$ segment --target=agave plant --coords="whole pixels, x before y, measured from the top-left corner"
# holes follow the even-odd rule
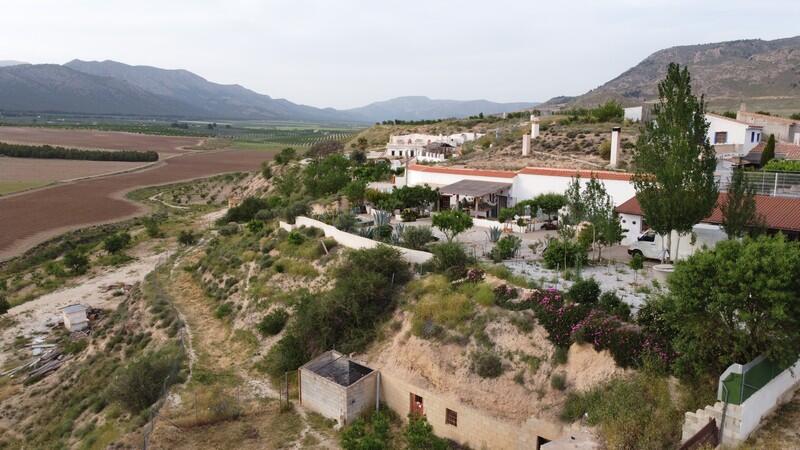
[[[399,245],[402,240],[402,239],[404,232],[405,225],[403,224],[398,224],[396,225],[395,225],[392,233],[391,240],[394,245]]]
[[[373,213],[374,223],[376,227],[379,227],[390,224],[391,216],[389,212],[378,210],[374,210]]]
[[[494,226],[493,226],[486,232],[489,238],[489,239],[492,243],[496,243],[500,238],[502,235],[502,231],[500,227]]]
[[[374,235],[375,230],[374,227],[364,227],[357,230],[358,235],[365,238],[372,239]]]

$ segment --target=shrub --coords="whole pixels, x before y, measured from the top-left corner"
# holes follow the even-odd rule
[[[288,242],[293,245],[300,245],[304,243],[306,239],[305,236],[296,230],[292,230],[287,236],[287,242]]]
[[[569,351],[568,347],[559,346],[555,348],[552,357],[552,361],[555,366],[566,364],[568,360]]]
[[[453,279],[462,278],[466,272],[466,266],[472,262],[472,258],[468,256],[462,245],[456,242],[447,242],[434,245],[431,250],[434,256],[433,261],[435,271],[442,273]]]
[[[601,292],[599,285],[594,278],[590,278],[586,279],[581,279],[575,282],[568,290],[566,296],[571,300],[577,303],[591,305],[597,302]]]
[[[344,450],[378,450],[390,448],[391,436],[389,418],[388,414],[382,410],[378,410],[369,415],[365,418],[359,418],[342,431],[340,442]]]
[[[258,331],[264,336],[272,336],[280,333],[283,329],[287,321],[289,316],[286,310],[282,308],[276,308],[265,316],[259,323],[257,326]]]
[[[520,248],[522,240],[518,237],[513,235],[508,235],[499,239],[490,253],[491,259],[495,262],[500,262],[506,259],[513,257]]]
[[[264,228],[264,222],[256,219],[254,219],[247,223],[247,227],[248,231],[255,234],[261,232]]]
[[[485,273],[482,269],[478,268],[471,268],[466,272],[467,281],[471,283],[477,283],[481,281],[485,278]]]
[[[434,238],[431,228],[426,226],[417,227],[415,226],[409,226],[404,228],[402,236],[402,240],[406,247],[413,249],[420,250],[424,249],[428,243],[432,242]]]
[[[474,287],[466,285],[472,293],[472,297],[475,302],[483,306],[490,306],[494,304],[495,300],[495,294],[490,285],[485,283],[481,283]]]
[[[238,205],[229,209],[224,216],[217,223],[225,224],[231,222],[236,222],[240,223],[247,222],[255,218],[256,213],[264,209],[268,209],[270,205],[266,199],[255,197],[247,197]]]
[[[108,237],[104,240],[104,249],[109,253],[117,253],[121,251],[127,247],[131,243],[131,238],[130,234],[126,232],[121,232]]]
[[[619,298],[615,292],[611,291],[607,291],[601,295],[598,302],[598,306],[608,313],[616,316],[625,321],[629,321],[631,314],[631,309],[629,305]]]
[[[187,246],[195,244],[197,240],[196,236],[189,230],[181,230],[178,236],[178,242],[182,245]]]
[[[579,242],[568,240],[562,240],[552,239],[549,243],[542,255],[545,265],[549,269],[564,268],[565,262],[567,267],[574,267],[577,265],[585,265],[587,258],[587,248]]]
[[[518,297],[518,290],[515,288],[506,284],[502,284],[497,286],[494,290],[494,296],[495,300],[498,305],[505,305],[509,301]]]
[[[411,222],[416,221],[418,217],[418,213],[414,210],[408,208],[401,211],[401,220],[404,222]]]
[[[343,231],[348,232],[352,231],[355,227],[357,223],[357,220],[355,216],[351,214],[339,214],[336,218],[333,224],[336,228]]]
[[[477,351],[472,354],[472,362],[471,367],[472,371],[483,378],[495,378],[501,375],[504,371],[501,358],[495,353],[488,351]]]
[[[0,315],[3,315],[7,313],[11,306],[5,297],[1,292],[0,295]]]
[[[219,228],[219,234],[223,236],[231,236],[237,234],[239,231],[239,226],[236,222],[231,222]]]
[[[566,382],[566,375],[562,372],[558,372],[560,373],[555,373],[551,375],[550,380],[550,384],[552,388],[560,391],[564,391],[567,387]]]
[[[85,274],[89,267],[89,261],[86,255],[76,250],[74,250],[65,254],[64,259],[64,265],[69,268],[72,273],[76,275]]]
[[[590,310],[587,305],[569,304],[565,304],[560,294],[552,290],[536,293],[531,298],[531,305],[536,314],[537,320],[545,329],[548,333],[548,339],[557,347],[561,347],[568,348],[571,343],[571,335],[573,327],[586,317]]]
[[[429,424],[424,416],[409,415],[409,421],[404,432],[408,450],[446,450],[450,447],[445,440],[436,436],[433,432],[432,426]]]
[[[137,414],[157,401],[164,387],[168,387],[180,381],[178,373],[184,357],[182,352],[172,347],[168,347],[155,352],[147,354],[133,361],[117,372],[108,391],[110,401],[115,399],[132,414]]]
[[[219,319],[222,319],[232,314],[233,312],[233,305],[227,302],[223,303],[216,308],[214,312],[214,316]]]
[[[613,379],[584,392],[574,392],[569,394],[560,415],[563,420],[571,422],[586,418],[589,425],[597,426],[606,448],[676,448],[679,444],[681,436],[681,425],[683,421],[683,410],[671,396],[667,379],[639,373],[630,377]]]

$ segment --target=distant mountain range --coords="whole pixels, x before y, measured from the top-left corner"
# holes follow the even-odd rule
[[[628,106],[658,98],[657,84],[665,75],[667,65],[671,62],[687,65],[692,76],[695,92],[704,94],[711,105],[734,107],[740,102],[779,109],[800,110],[800,36],[768,41],[757,39],[732,41],[717,43],[673,47],[655,52],[635,66],[599,87],[577,97],[557,97],[546,102],[545,106],[560,104],[585,106],[597,104],[615,98]]]
[[[339,110],[296,104],[284,99],[276,99],[240,86],[214,83],[186,70],[169,70],[146,66],[133,66],[113,61],[89,61],[73,60],[63,65],[43,64],[34,65],[10,61],[0,62],[0,111],[116,115],[202,119],[233,119],[346,122],[371,122],[395,119],[413,120],[471,116],[479,113],[490,114],[514,111],[534,106],[537,103],[495,103],[484,100],[465,101],[433,100],[426,97],[402,97],[348,110]]]
[[[538,103],[533,102],[503,103],[497,103],[484,100],[475,100],[465,101],[432,99],[422,96],[406,96],[373,103],[366,106],[347,110],[347,112],[378,121],[398,119],[407,120],[418,120],[434,118],[463,117],[477,115],[481,113],[490,114],[518,111],[535,107]]]

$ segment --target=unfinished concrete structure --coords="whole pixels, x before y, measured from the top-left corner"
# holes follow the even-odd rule
[[[350,423],[371,409],[377,408],[379,400],[378,395],[380,376],[378,372],[349,358],[347,355],[331,350],[321,355],[302,366],[299,371],[300,381],[300,403],[305,407],[338,422],[339,426],[344,426]]]
[[[81,331],[88,327],[89,322],[86,313],[87,309],[84,305],[77,304],[65,306],[62,310],[62,315],[65,328],[69,331]]]

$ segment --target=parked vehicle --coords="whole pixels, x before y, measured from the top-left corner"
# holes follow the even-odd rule
[[[668,256],[669,252],[666,247],[666,242],[664,242],[662,236],[651,230],[647,230],[638,237],[636,242],[635,242],[628,247],[628,254],[632,256],[638,254],[645,258],[649,259],[662,260],[662,256]]]

